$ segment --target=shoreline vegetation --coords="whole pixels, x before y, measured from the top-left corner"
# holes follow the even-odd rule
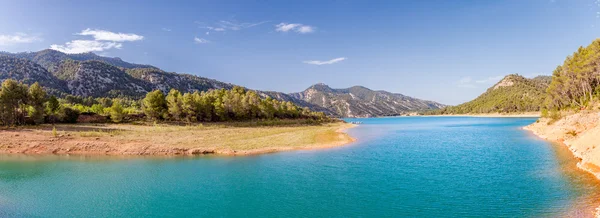
[[[589,45],[585,47],[579,47],[573,54],[568,56],[562,65],[557,66],[553,72],[551,81],[547,88],[543,107],[541,111],[543,119],[525,128],[526,129],[543,138],[561,143],[567,146],[580,161],[578,167],[594,175],[600,180],[600,128],[599,124],[600,113],[600,70],[597,66],[600,62],[600,39],[596,39]],[[595,215],[600,218],[600,207],[597,207]]]
[[[215,123],[179,126],[170,124],[142,125],[122,124],[58,124],[54,132],[51,125],[46,125],[12,128],[0,130],[0,153],[7,154],[44,154],[67,155],[116,155],[161,156],[190,156],[210,154],[232,156],[252,155],[295,150],[305,150],[329,148],[346,145],[356,140],[344,132],[355,125],[343,122],[335,122],[316,125],[295,124],[270,126],[257,123],[240,122],[238,123]]]
[[[36,83],[30,86],[15,80],[8,79],[3,82],[0,90],[0,153],[43,154],[129,155],[195,155],[210,154],[233,155],[248,155],[290,150],[324,148],[347,144],[355,140],[342,131],[353,126],[338,119],[329,117],[322,112],[315,112],[306,107],[302,108],[289,101],[280,101],[267,97],[263,97],[253,91],[237,86],[229,90],[223,89],[215,89],[201,92],[183,93],[172,88],[166,96],[161,90],[150,91],[142,99],[114,98],[93,98],[67,95],[60,98],[47,94],[43,87]]]

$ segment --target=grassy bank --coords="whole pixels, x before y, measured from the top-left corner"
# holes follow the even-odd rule
[[[193,125],[158,124],[135,125],[131,124],[66,124],[56,125],[56,130],[50,125],[43,125],[35,127],[14,128],[0,130],[0,153],[51,154],[85,154],[108,155],[194,155],[209,154],[242,155],[256,154],[291,150],[324,148],[344,145],[354,140],[342,131],[354,125],[340,122],[315,125],[308,125],[304,123],[283,123],[261,122],[253,122],[197,124]]]

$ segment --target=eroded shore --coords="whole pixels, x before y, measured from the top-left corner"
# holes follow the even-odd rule
[[[434,115],[426,115],[424,116],[441,117],[515,117],[519,118],[534,117],[540,117],[541,112],[526,112],[524,113],[492,113],[472,114],[454,114]]]
[[[122,124],[84,125],[57,125],[54,133],[50,125],[33,128],[8,129],[0,130],[0,153],[11,154],[69,154],[92,155],[150,155],[163,156],[212,154],[225,155],[250,155],[295,150],[319,149],[340,146],[348,144],[356,140],[343,131],[356,125],[340,122],[320,125],[271,127],[242,127],[212,126],[175,126],[165,125],[147,126]]]
[[[553,121],[548,118],[540,118],[537,122],[523,128],[530,131],[534,134],[542,138],[565,145],[572,153],[576,157],[580,160],[577,165],[577,167],[592,174],[600,180],[600,112],[596,111],[583,111],[581,112],[565,116],[559,120]],[[600,207],[597,207],[595,216],[600,218]]]

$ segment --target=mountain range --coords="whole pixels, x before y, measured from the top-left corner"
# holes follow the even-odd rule
[[[140,98],[148,92],[157,89],[167,93],[170,89],[175,89],[185,92],[204,91],[223,88],[228,89],[234,88],[233,84],[223,82],[194,75],[166,72],[155,66],[130,63],[118,58],[103,57],[93,53],[67,54],[49,49],[40,51],[16,53],[0,52],[0,81],[11,78],[30,84],[38,82],[47,89],[49,93],[60,96],[69,95],[74,95],[86,97],[127,97]],[[341,117],[366,117],[399,115],[411,112],[444,108],[445,105],[385,91],[376,91],[360,86],[355,86],[344,89],[334,89],[324,84],[316,84],[301,92],[288,94],[280,92],[254,90],[264,97],[269,97],[279,100],[288,101],[303,107],[308,107],[312,110],[325,112],[330,115]]]

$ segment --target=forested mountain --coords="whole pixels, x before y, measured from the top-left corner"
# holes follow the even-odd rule
[[[100,61],[79,61],[65,60],[60,63],[58,69],[54,73],[57,77],[66,81],[70,94],[79,96],[106,97],[131,96],[142,96],[154,88],[147,82],[134,78],[119,68]]]
[[[133,68],[124,70],[129,75],[137,79],[150,83],[153,89],[158,89],[166,93],[171,89],[184,90],[187,92],[202,91],[213,89],[229,89],[234,88],[232,84],[222,82],[215,80],[192,75],[166,72],[156,68]]]
[[[344,89],[334,89],[324,84],[320,83],[312,86],[302,92],[296,93],[292,93],[291,96],[302,100],[312,104],[327,108],[337,115],[344,117],[364,117],[401,115],[409,112],[436,109],[444,107],[444,105],[435,102],[418,99],[399,94],[382,91],[374,91],[361,86],[355,86]]]
[[[512,74],[505,77],[500,81],[474,100],[455,106],[447,107],[437,112],[443,114],[458,114],[481,113],[498,113],[521,112],[529,112],[540,111],[546,96],[545,91],[551,79],[549,76],[540,76],[530,79],[524,77],[516,74]]]
[[[68,91],[65,81],[60,80],[50,73],[44,68],[37,64],[31,61],[25,59],[15,58],[3,55],[0,55],[0,82],[9,79],[13,79],[21,81],[28,84],[32,84],[38,82],[47,89],[49,93],[57,95]]]
[[[167,73],[153,66],[129,63],[117,58],[102,57],[92,53],[76,54],[67,54],[57,51],[49,49],[37,52],[11,53],[0,52],[0,64],[4,66],[0,74],[0,80],[11,78],[19,80],[30,85],[37,81],[45,88],[52,89],[51,93],[61,96],[68,94],[86,97],[131,97],[138,98],[153,90],[158,89],[166,93],[173,88],[187,92],[202,91],[222,88],[231,89],[234,85],[210,79],[187,74]]]
[[[67,54],[53,50],[48,49],[37,52],[12,53],[0,52],[0,81],[11,78],[21,81],[29,85],[38,82],[52,94],[62,96],[70,94],[85,97],[131,97],[138,100],[148,92],[157,89],[167,94],[172,88],[185,92],[205,91],[222,88],[231,90],[235,85],[193,75],[167,72],[153,66],[129,63],[117,58],[102,57],[92,53],[76,54]],[[307,107],[314,111],[324,112],[330,115],[342,117],[367,117],[403,114],[409,112],[440,108],[445,106],[435,102],[422,100],[383,91],[374,91],[363,87],[357,86],[346,89],[332,89],[322,84],[317,84],[302,92],[289,94],[271,91],[255,91],[262,97],[291,102],[301,107]]]

